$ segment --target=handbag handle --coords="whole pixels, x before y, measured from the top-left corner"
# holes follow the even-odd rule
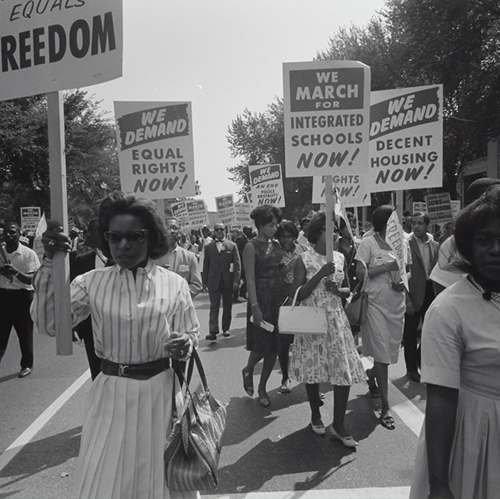
[[[302,286],[299,286],[295,292],[291,307],[291,311],[293,311],[297,303],[298,293]],[[311,298],[311,301],[314,309],[317,309],[317,307],[314,301],[315,300]]]

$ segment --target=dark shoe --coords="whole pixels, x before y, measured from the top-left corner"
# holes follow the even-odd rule
[[[230,337],[231,335],[229,331],[224,331],[223,334],[224,337]]]
[[[248,373],[245,367],[242,371],[243,381],[243,386],[246,393],[251,397],[252,397],[254,393],[253,380],[253,374]]]
[[[391,415],[387,415],[383,417],[380,417],[380,421],[382,426],[389,430],[394,430],[395,428],[395,423],[394,419]]]
[[[412,381],[417,382],[415,383],[420,383],[421,377],[419,373],[417,372],[407,372],[406,374],[408,378]]]
[[[268,394],[264,392],[263,394],[259,394],[259,402],[262,407],[265,408],[269,407],[271,404],[270,398],[269,398]]]
[[[19,378],[23,378],[31,374],[32,373],[32,369],[28,367],[21,369],[19,374],[18,376]]]
[[[205,338],[206,340],[211,341],[216,341],[217,339],[216,334],[212,333],[208,334]]]
[[[289,386],[290,382],[290,380],[285,381],[278,390],[278,393],[283,394],[287,394],[291,393],[291,390]]]

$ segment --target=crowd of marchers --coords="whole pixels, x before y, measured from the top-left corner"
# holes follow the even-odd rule
[[[15,221],[4,222],[0,252],[0,360],[4,356],[12,328],[17,334],[21,348],[20,379],[33,373],[33,324],[40,333],[54,336],[56,328],[53,258],[57,251],[70,254],[73,337],[84,341],[93,381],[85,415],[77,472],[73,486],[73,497],[171,497],[164,476],[163,452],[174,405],[180,404],[180,384],[175,385],[175,370],[181,369],[200,341],[200,326],[192,300],[200,293],[208,292],[210,310],[205,339],[210,344],[231,335],[232,303],[247,300],[246,344],[248,360],[241,370],[242,389],[265,409],[274,404],[268,393],[269,378],[277,360],[281,369],[280,396],[304,388],[309,403],[311,439],[327,435],[345,447],[355,448],[359,443],[344,423],[351,385],[365,382],[369,395],[380,400],[380,424],[389,431],[397,428],[389,397],[389,366],[396,363],[402,348],[409,382],[426,383],[427,397],[425,421],[419,441],[411,493],[411,498],[490,498],[500,489],[500,387],[500,339],[497,326],[500,316],[500,180],[484,178],[471,183],[466,193],[465,207],[440,239],[432,237],[428,213],[405,213],[402,222],[408,265],[401,269],[386,238],[387,224],[395,207],[383,204],[373,211],[370,231],[360,235],[354,218],[333,214],[333,232],[328,232],[327,213],[319,211],[297,223],[283,219],[281,209],[270,205],[256,207],[250,215],[254,225],[232,230],[222,223],[186,234],[173,216],[161,219],[153,202],[116,192],[103,199],[98,214],[83,231],[73,230],[66,235],[58,221],[51,220],[42,238],[44,253],[41,263]],[[279,331],[280,307],[291,300],[325,311],[326,329],[323,334],[300,332],[293,335]],[[350,324],[344,309],[361,286],[366,294],[365,316],[361,326]],[[325,396],[319,385],[327,383],[333,385],[333,414],[327,419],[321,410]],[[373,366],[365,371],[360,356],[373,360]],[[262,360],[260,375],[255,381],[254,369]],[[184,492],[183,497],[197,497],[197,493]]]

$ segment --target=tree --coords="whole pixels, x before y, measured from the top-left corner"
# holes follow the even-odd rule
[[[24,98],[0,103],[0,180],[2,187],[2,194],[0,198],[0,219],[11,218],[18,219],[20,206],[40,206],[44,212],[48,212],[50,203],[47,113],[45,95]],[[93,216],[95,203],[109,191],[119,188],[119,176],[114,126],[99,109],[98,104],[88,97],[85,91],[65,92],[64,103],[68,202],[69,214],[82,225]]]
[[[232,176],[232,180],[241,185],[240,195],[243,195],[250,190],[250,185],[248,169],[248,165],[275,164],[280,164],[284,173],[285,158],[284,153],[284,143],[283,100],[276,98],[263,113],[253,113],[246,108],[241,115],[238,115],[228,128],[228,134],[227,138],[232,157],[241,157],[239,164],[228,169]],[[312,182],[311,178],[288,178],[284,177],[284,186],[286,207],[283,211],[285,218],[292,220],[298,220],[307,214],[311,208]]]
[[[353,59],[362,61],[372,68],[372,90],[442,83],[444,90],[444,188],[456,197],[456,182],[467,162],[485,154],[487,140],[500,134],[500,109],[498,105],[500,96],[500,5],[497,0],[387,0],[385,10],[373,18],[365,29],[353,27],[349,30],[341,30],[330,40],[328,49],[318,54],[319,60],[342,59]]]

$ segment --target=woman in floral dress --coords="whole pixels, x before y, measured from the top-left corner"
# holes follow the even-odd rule
[[[320,212],[313,217],[309,225],[307,237],[313,247],[301,254],[296,265],[294,287],[300,287],[297,299],[307,305],[325,308],[327,316],[328,329],[325,335],[299,334],[295,336],[292,352],[290,371],[292,378],[305,384],[311,410],[310,430],[319,435],[324,435],[326,431],[321,417],[320,408],[323,404],[319,394],[319,382],[331,382],[334,386],[334,407],[333,422],[329,430],[331,436],[339,440],[347,447],[354,447],[359,443],[344,429],[344,421],[351,384],[365,382],[365,376],[362,364],[356,349],[348,321],[342,306],[342,298],[349,297],[350,291],[346,271],[344,256],[334,250],[333,262],[327,262],[326,253],[325,212]],[[329,276],[334,276],[330,281]]]

